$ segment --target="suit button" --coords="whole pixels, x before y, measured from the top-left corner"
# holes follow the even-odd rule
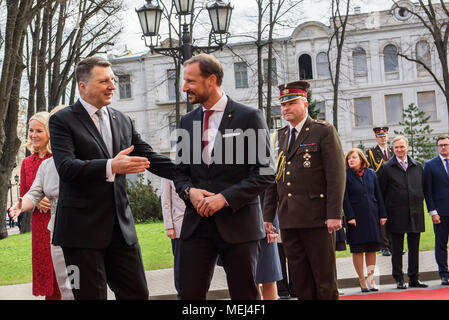
[[[288,197],[292,197],[292,194],[290,193],[288,193]]]
[[[291,161],[290,161],[286,163],[289,165],[291,165]]]
[[[291,183],[289,182],[287,182],[287,186],[291,186]]]
[[[290,175],[290,171],[287,171],[286,174],[289,175]]]
[[[320,198],[324,198],[324,194],[320,194]]]

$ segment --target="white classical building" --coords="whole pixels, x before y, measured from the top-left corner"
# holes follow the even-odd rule
[[[372,128],[376,126],[390,126],[390,136],[394,136],[394,130],[402,130],[398,124],[402,117],[402,111],[411,103],[415,103],[430,116],[430,125],[435,135],[448,132],[448,118],[445,97],[431,76],[422,67],[397,55],[398,52],[426,60],[438,77],[442,78],[440,63],[430,35],[418,20],[406,11],[392,8],[391,10],[364,13],[354,12],[349,18],[341,68],[338,114],[338,130],[345,151],[360,144],[369,147],[375,144]],[[113,106],[130,116],[144,139],[158,152],[169,155],[171,150],[170,133],[175,127],[174,65],[171,58],[147,52],[122,56],[109,56],[118,79],[118,91],[114,98]],[[276,85],[301,79],[310,79],[313,97],[321,111],[319,117],[332,123],[333,90],[329,76],[327,56],[330,28],[320,22],[310,21],[299,25],[290,36],[275,40],[272,74]],[[255,46],[251,41],[232,44],[214,54],[223,64],[225,73],[222,89],[233,99],[257,108],[257,59]],[[277,85],[273,86],[273,104],[274,128],[284,125],[280,117]],[[399,1],[413,10],[418,10],[410,1]],[[181,114],[185,114],[185,103],[181,103]],[[330,53],[331,61],[336,54],[333,47]],[[158,189],[159,183],[156,179],[152,184]],[[268,60],[264,51],[264,66]]]

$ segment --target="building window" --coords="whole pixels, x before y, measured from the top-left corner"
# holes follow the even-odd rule
[[[354,76],[355,78],[360,77],[367,77],[367,66],[366,53],[364,49],[360,47],[357,48],[352,51],[353,63],[353,70]]]
[[[281,116],[280,116],[276,115],[278,116],[273,116],[272,119],[272,124],[273,124],[272,128],[274,129],[278,129],[282,127],[282,120]]]
[[[174,130],[175,132],[176,128],[176,116],[168,116],[169,126],[169,136],[171,147],[172,148],[174,148],[176,145],[177,141],[175,140],[171,140],[171,138]],[[176,140],[176,137],[175,138]]]
[[[358,98],[354,99],[354,106],[355,122],[355,126],[367,126],[372,124],[372,116],[371,97],[365,97],[361,98]]]
[[[418,92],[417,95],[418,105],[419,109],[425,112],[426,116],[430,116],[429,121],[433,121],[437,120],[436,109],[436,102],[435,91],[427,91],[423,92]]]
[[[429,44],[425,41],[419,41],[416,45],[416,52],[417,60],[418,60],[422,62],[430,69],[431,69],[431,56]],[[425,77],[429,75],[427,71],[424,67],[424,66],[416,62],[417,68],[418,77]]]
[[[321,101],[316,103],[316,109],[319,110],[319,114],[317,115],[317,119],[321,120],[325,120],[326,119],[325,114],[325,102],[323,101]]]
[[[120,99],[128,99],[132,97],[131,86],[130,75],[120,75],[119,77],[118,75],[119,87],[119,93]]]
[[[402,119],[403,109],[403,101],[402,94],[395,94],[391,95],[385,95],[386,112],[387,118],[387,122],[390,124],[395,124],[399,123]]]
[[[328,78],[330,77],[329,64],[327,53],[323,52],[320,52],[317,56],[317,74],[318,78]]]
[[[398,55],[398,51],[396,47],[396,46],[390,44],[385,47],[383,52],[384,56],[384,64],[386,79],[389,80],[394,80],[399,79],[399,72]]]
[[[312,61],[310,55],[306,54],[304,54],[299,57],[299,74],[300,80],[306,80],[313,79],[312,65]]]
[[[167,71],[167,77],[168,93],[169,101],[173,101],[176,100],[176,70],[174,69],[170,69],[168,70]]]
[[[273,58],[271,64],[271,69],[272,85],[277,85],[277,71],[276,60],[277,59]],[[267,81],[268,71],[268,59],[264,59],[263,61],[264,75],[265,82]]]
[[[237,62],[239,63],[234,63],[234,67],[235,85],[236,88],[248,88],[248,81],[247,68],[247,64],[244,62]]]

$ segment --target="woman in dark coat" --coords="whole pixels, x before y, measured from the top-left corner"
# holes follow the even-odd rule
[[[343,205],[345,217],[347,222],[347,238],[353,258],[353,264],[358,275],[362,292],[374,291],[378,290],[373,277],[376,263],[376,252],[380,250],[383,242],[380,229],[380,226],[385,224],[387,216],[380,188],[376,174],[373,170],[368,168],[369,164],[362,151],[358,148],[354,148],[349,151],[346,156],[346,186]],[[366,280],[364,274],[364,270],[363,259],[364,253],[368,275]]]

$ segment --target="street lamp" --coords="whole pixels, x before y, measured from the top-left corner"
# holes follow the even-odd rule
[[[209,53],[221,49],[227,42],[229,35],[229,28],[231,16],[233,8],[230,3],[225,3],[221,0],[217,0],[212,4],[205,7],[208,9],[212,27],[209,38],[214,40],[215,45],[203,46],[192,46],[191,30],[188,29],[190,25],[187,21],[187,16],[193,15],[194,9],[194,0],[172,0],[172,5],[176,10],[176,15],[179,21],[179,25],[182,25],[181,42],[180,46],[158,47],[159,33],[159,28],[163,10],[160,8],[158,0],[146,0],[146,4],[136,11],[142,28],[143,38],[146,46],[150,48],[152,53],[157,53],[175,58],[182,63],[192,57],[194,52],[202,52]],[[191,106],[187,100],[187,112],[191,111]],[[182,17],[184,17],[184,21],[181,21]],[[149,37],[149,42],[146,41]]]

